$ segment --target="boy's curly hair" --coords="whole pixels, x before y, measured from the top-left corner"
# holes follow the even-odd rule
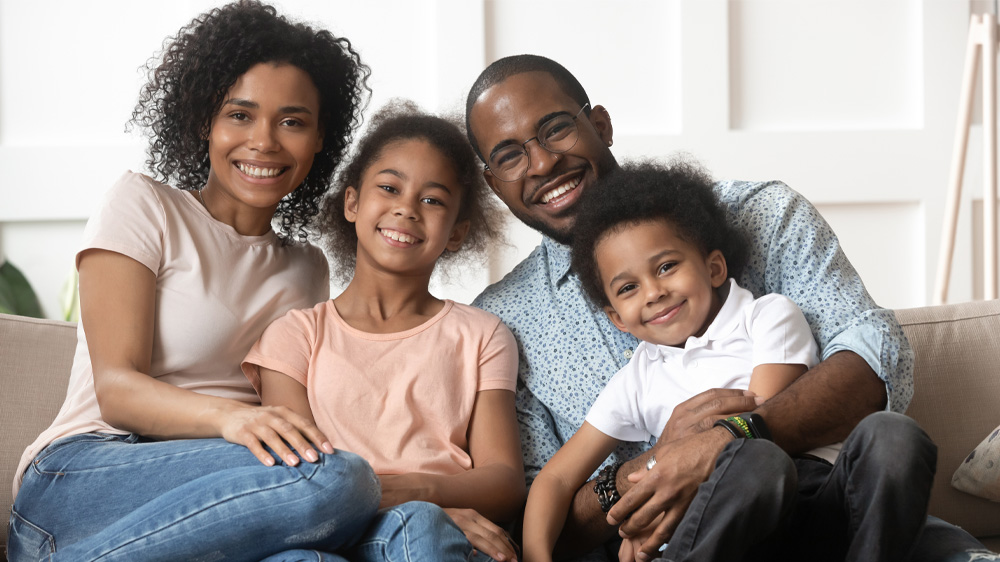
[[[746,264],[747,244],[741,233],[731,225],[713,189],[714,181],[703,169],[693,163],[676,160],[667,165],[646,161],[628,163],[608,175],[582,195],[574,228],[574,241],[572,249],[572,269],[577,272],[587,297],[600,307],[610,305],[599,273],[595,251],[598,244],[611,233],[615,233],[628,226],[651,221],[666,221],[673,227],[679,237],[694,245],[706,256],[715,249],[720,250],[725,258],[729,277],[738,278]]]
[[[469,220],[470,227],[459,252],[446,251],[439,260],[452,260],[463,255],[463,261],[485,254],[491,241],[501,239],[502,213],[484,179],[477,158],[462,129],[458,118],[436,116],[422,111],[411,101],[397,99],[389,102],[372,117],[367,130],[354,149],[349,162],[338,174],[335,188],[323,201],[317,225],[326,243],[326,247],[336,266],[334,276],[338,281],[349,282],[354,273],[358,240],[355,225],[345,218],[345,194],[348,187],[361,188],[361,181],[367,167],[380,157],[386,146],[393,142],[414,139],[427,141],[441,152],[454,166],[458,182],[463,187],[457,221]]]
[[[209,177],[210,164],[206,137],[213,118],[220,109],[226,94],[241,75],[259,63],[291,64],[307,73],[319,92],[320,105],[319,126],[324,135],[323,145],[302,185],[280,202],[276,212],[278,235],[286,243],[307,238],[307,228],[317,212],[320,199],[330,186],[332,175],[362,118],[362,111],[370,93],[367,83],[370,71],[347,39],[336,37],[328,31],[289,21],[272,7],[255,0],[240,0],[202,14],[165,41],[160,62],[154,57],[145,64],[150,79],[141,90],[129,124],[146,130],[151,137],[146,165],[160,179],[185,190],[199,190]]]

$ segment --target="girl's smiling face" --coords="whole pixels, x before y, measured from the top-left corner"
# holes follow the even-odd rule
[[[357,270],[368,267],[397,274],[430,276],[437,260],[445,250],[458,251],[469,228],[469,221],[457,221],[464,187],[459,185],[454,165],[441,151],[424,139],[415,138],[392,141],[386,145],[362,173],[360,186],[347,187],[345,194],[345,218],[354,224],[358,237]]]

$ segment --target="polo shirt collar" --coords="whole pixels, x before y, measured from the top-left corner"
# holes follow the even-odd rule
[[[718,313],[705,332],[701,337],[689,337],[683,347],[664,346],[644,342],[642,346],[650,360],[683,354],[687,351],[708,346],[710,343],[728,338],[730,334],[740,326],[743,320],[743,312],[753,299],[753,295],[748,291],[738,286],[734,279],[730,278],[724,288],[723,298],[725,299]]]

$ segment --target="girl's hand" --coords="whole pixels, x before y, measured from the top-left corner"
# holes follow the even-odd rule
[[[316,462],[320,458],[310,442],[327,454],[335,453],[332,445],[312,421],[284,406],[246,406],[230,411],[223,421],[220,430],[221,436],[229,442],[246,446],[264,465],[273,466],[276,462],[273,455],[265,449],[265,444],[288,465],[295,466],[299,463],[299,456],[310,462]],[[289,446],[298,451],[299,455],[295,454]]]
[[[499,562],[517,561],[516,547],[508,534],[501,528],[483,516],[473,509],[450,508],[443,509],[463,532],[474,548],[490,556]]]

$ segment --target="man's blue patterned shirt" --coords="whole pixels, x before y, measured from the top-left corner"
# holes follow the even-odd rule
[[[748,238],[749,258],[739,284],[757,296],[777,292],[794,300],[801,308],[822,351],[823,360],[838,351],[849,350],[862,356],[887,385],[888,409],[903,413],[913,396],[913,353],[892,311],[877,306],[843,252],[831,228],[807,200],[781,182],[756,183],[733,181],[716,184],[715,190],[731,222]],[[592,306],[583,295],[578,277],[570,270],[570,248],[545,237],[538,247],[499,282],[487,288],[472,304],[499,316],[517,338],[520,359],[516,399],[526,473],[529,484],[544,465],[581,426],[591,405],[610,378],[627,363],[638,342],[632,335],[618,331],[602,311]],[[634,458],[652,443],[623,443],[607,462]]]

